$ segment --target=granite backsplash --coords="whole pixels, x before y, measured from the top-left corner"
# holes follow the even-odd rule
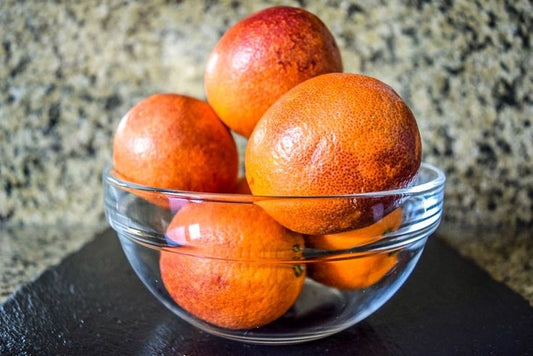
[[[141,98],[157,92],[178,92],[203,98],[203,71],[208,54],[222,33],[240,18],[268,6],[282,4],[305,7],[319,16],[335,35],[342,52],[345,70],[375,76],[391,85],[406,99],[417,117],[424,145],[424,160],[443,168],[448,176],[445,203],[445,221],[463,225],[506,226],[533,226],[533,64],[531,47],[533,12],[531,1],[382,1],[183,1],[114,1],[50,2],[3,0],[0,6],[0,226],[72,224],[99,225],[104,223],[101,172],[111,159],[112,135],[122,115]]]

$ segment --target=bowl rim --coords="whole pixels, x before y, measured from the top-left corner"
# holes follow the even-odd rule
[[[250,194],[212,193],[193,192],[150,187],[123,180],[114,175],[114,168],[110,165],[103,171],[105,210],[107,219],[113,229],[117,231],[119,237],[123,235],[138,244],[158,250],[167,250],[178,253],[187,253],[181,249],[176,249],[179,245],[170,243],[166,237],[158,233],[132,223],[129,218],[122,213],[118,213],[118,206],[112,202],[117,190],[140,196],[147,194],[152,195],[163,194],[171,203],[173,199],[197,203],[206,202],[252,204],[268,200],[293,199],[379,199],[389,196],[395,196],[401,200],[424,197],[424,209],[437,208],[429,215],[422,218],[418,217],[408,223],[403,222],[399,229],[391,232],[373,241],[368,241],[349,248],[341,248],[332,250],[314,249],[306,248],[306,255],[305,260],[325,259],[338,259],[340,254],[347,254],[351,257],[377,253],[392,252],[428,236],[435,231],[440,222],[443,208],[445,175],[443,171],[428,163],[422,163],[416,175],[426,174],[421,183],[406,188],[385,191],[337,195],[307,196],[254,196]],[[289,262],[293,264],[295,260],[290,258]],[[277,263],[281,262],[280,258],[276,258]],[[108,207],[108,199],[111,203]],[[243,260],[239,256],[238,261]]]
[[[427,181],[404,188],[369,192],[358,193],[323,195],[257,195],[237,193],[226,193],[204,192],[179,190],[153,187],[128,181],[117,177],[115,173],[116,172],[112,164],[107,165],[102,174],[104,182],[118,188],[123,189],[168,195],[174,198],[180,198],[204,200],[209,200],[234,202],[238,201],[249,202],[272,199],[296,199],[355,198],[362,198],[381,197],[395,195],[400,195],[404,196],[425,194],[445,185],[446,178],[445,173],[440,169],[430,163],[422,162],[415,178],[424,170],[434,176]]]

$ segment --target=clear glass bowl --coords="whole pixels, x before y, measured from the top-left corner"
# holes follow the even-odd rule
[[[138,276],[155,297],[180,318],[209,333],[230,339],[259,344],[291,344],[322,338],[348,328],[372,314],[394,295],[412,272],[422,252],[427,239],[438,227],[442,214],[445,177],[442,171],[431,165],[423,163],[412,186],[406,189],[370,193],[336,196],[290,197],[256,197],[244,194],[217,194],[167,190],[138,185],[119,179],[111,166],[103,172],[105,210],[108,221],[117,234],[126,256]],[[300,209],[319,205],[335,207],[337,203],[352,206],[370,206],[375,213],[375,223],[370,227],[328,236],[303,236],[305,246],[296,246],[290,251],[263,251],[251,253],[241,250],[233,255],[231,248],[190,248],[186,242],[169,238],[167,230],[175,214],[190,204],[206,208],[214,204],[228,208],[235,207],[244,209],[265,202],[278,203],[288,209],[294,205]],[[249,317],[255,313],[256,306],[235,283],[224,289],[205,281],[200,290],[188,288],[211,272],[205,268],[206,262],[213,270],[234,271],[246,270],[237,280],[242,281],[267,269],[271,272],[293,270],[295,275],[305,279],[295,301],[283,315],[264,325],[239,327],[239,316],[225,315],[226,309],[218,306],[218,296],[231,305],[230,310],[241,312]],[[190,242],[204,233],[217,233],[199,221],[179,228],[188,230],[192,235]],[[258,295],[270,289],[269,280],[259,282],[245,281],[250,291]],[[215,321],[195,311],[203,308],[235,322],[231,326]],[[192,280],[184,284],[169,282],[172,273]],[[172,271],[177,264],[163,262],[185,260],[192,263],[185,264],[187,269]],[[190,305],[191,301],[206,305],[197,309]],[[202,274],[195,274],[195,268],[203,264]],[[207,301],[199,294],[207,291]],[[187,300],[189,304],[183,307],[180,300]],[[381,220],[382,214],[392,212]],[[322,241],[330,241],[330,245],[324,245]],[[307,204],[300,204],[303,198]]]

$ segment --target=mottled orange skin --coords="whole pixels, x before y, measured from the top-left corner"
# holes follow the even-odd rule
[[[346,259],[342,260],[320,262],[309,264],[308,269],[309,277],[323,284],[340,289],[359,289],[368,287],[380,281],[397,263],[398,259],[396,253],[388,254],[383,253],[362,257],[356,257],[346,254]],[[401,224],[403,216],[402,208],[398,208],[376,223],[364,228],[336,234],[317,236],[306,236],[305,241],[307,247],[331,251],[348,249],[377,241],[389,232],[397,230]]]
[[[421,141],[416,121],[411,111],[395,91],[379,80],[363,75],[343,73],[329,73],[307,80],[289,91],[269,108],[257,125],[248,142],[245,159],[247,180],[253,195],[282,196],[316,196],[374,192],[407,187],[411,183],[419,168],[421,161]],[[316,235],[329,234],[364,227],[377,221],[396,208],[400,197],[395,195],[375,198],[268,199],[257,202],[274,218],[289,229],[305,234]]]
[[[302,290],[305,278],[305,268],[294,270],[295,263],[272,263],[281,260],[301,259],[303,246],[303,237],[282,227],[259,207],[252,204],[209,203],[189,203],[176,214],[167,230],[167,237],[181,246],[174,249],[161,252],[160,261],[161,278],[169,294],[177,304],[200,319],[223,328],[236,329],[245,329],[263,326],[282,316],[294,303]]]
[[[189,191],[214,192],[230,192],[236,184],[238,169],[238,157],[236,145],[228,129],[220,120],[212,109],[206,102],[186,96],[174,94],[157,94],[144,99],[131,109],[122,119],[115,133],[113,145],[113,161],[114,167],[120,177],[132,182],[153,187]]]
[[[205,75],[205,87],[207,99],[222,120],[234,131],[246,137],[250,135],[255,125],[266,110],[272,104],[284,93],[299,83],[320,74],[342,71],[342,62],[340,52],[333,36],[322,21],[318,17],[303,9],[279,6],[255,13],[232,26],[221,38],[212,51],[207,63]]]

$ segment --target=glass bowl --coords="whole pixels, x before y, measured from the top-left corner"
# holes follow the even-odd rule
[[[414,269],[428,238],[438,227],[442,214],[445,177],[442,171],[423,162],[412,187],[382,192],[332,196],[292,197],[260,197],[244,194],[221,194],[166,190],[143,186],[120,179],[110,166],[103,173],[106,218],[117,234],[126,257],[139,278],[155,297],[177,316],[206,332],[230,339],[257,344],[291,344],[322,338],[352,326],[372,314],[396,293]],[[303,235],[284,228],[267,228],[261,217],[272,206],[281,206],[285,209],[295,209],[295,219],[301,216],[313,216],[313,207],[320,206],[334,208],[340,206],[369,207],[374,219],[369,226],[320,236]],[[281,232],[284,244],[277,243],[273,236]],[[258,242],[247,243],[246,239],[251,233]],[[230,239],[220,240],[226,230],[231,234]],[[230,215],[233,210],[242,215]],[[302,209],[311,209],[302,214]]]

